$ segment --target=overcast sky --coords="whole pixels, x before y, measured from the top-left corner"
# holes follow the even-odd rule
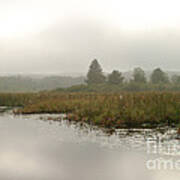
[[[68,73],[85,73],[88,69],[90,63],[95,57],[99,60],[105,71],[109,72],[113,69],[117,69],[123,71],[132,69],[135,67],[140,66],[146,69],[152,69],[158,67],[162,67],[163,69],[176,70],[180,70],[180,1],[178,0],[0,0],[0,72],[32,72],[47,73],[51,72]]]

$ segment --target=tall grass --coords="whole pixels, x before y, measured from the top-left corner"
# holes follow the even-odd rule
[[[10,96],[11,103],[17,105],[12,101],[17,100],[18,104],[21,104],[25,107],[15,112],[18,113],[27,114],[40,113],[66,113],[69,120],[72,121],[84,122],[90,124],[108,128],[133,127],[155,127],[161,125],[167,125],[174,126],[180,123],[180,93],[166,92],[149,92],[129,93],[126,92],[122,93],[59,93],[29,94],[15,95],[14,99]],[[0,96],[0,102],[1,100],[1,94]]]

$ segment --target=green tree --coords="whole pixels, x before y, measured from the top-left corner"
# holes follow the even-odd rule
[[[87,73],[87,78],[86,82],[90,85],[94,84],[98,84],[105,83],[106,78],[103,74],[102,68],[101,67],[97,60],[95,60],[97,59],[93,60],[89,68],[88,75]]]
[[[154,70],[151,76],[151,82],[155,84],[162,83],[168,83],[169,81],[168,75],[159,68],[158,68]]]
[[[123,83],[124,77],[123,78],[122,73],[118,72],[120,71],[114,70],[110,75],[109,73],[108,79],[108,83],[111,84],[119,84]]]
[[[139,83],[146,83],[147,80],[146,79],[145,72],[139,67],[137,68],[135,68],[133,74],[133,81]]]

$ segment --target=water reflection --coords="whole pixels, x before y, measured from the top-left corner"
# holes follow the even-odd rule
[[[100,131],[91,131],[87,129],[83,129],[81,130],[71,123],[71,125],[64,121],[60,123],[56,122],[42,121],[39,115],[31,116],[15,116],[6,113],[0,115],[0,179],[7,180],[90,180],[94,179],[103,180],[121,180],[132,180],[136,179],[145,180],[175,180],[180,176],[179,171],[149,171],[146,167],[146,161],[151,157],[146,154],[145,140],[143,136],[138,133],[131,136],[120,136],[116,135],[108,136]]]

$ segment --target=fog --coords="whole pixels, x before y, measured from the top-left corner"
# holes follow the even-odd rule
[[[106,72],[116,69],[123,71],[130,70],[135,67],[140,66],[146,70],[152,70],[153,68],[160,67],[166,70],[178,70],[180,67],[180,63],[179,59],[180,55],[179,49],[180,41],[180,20],[180,11],[178,13],[179,1],[157,1],[148,2],[140,0],[133,1],[131,0],[123,1],[113,0],[111,1],[79,0],[75,2],[71,0],[66,1],[62,0],[15,0],[0,0],[0,73],[18,73],[20,72],[27,73],[85,73],[88,69],[89,64],[94,58],[98,59]]]

